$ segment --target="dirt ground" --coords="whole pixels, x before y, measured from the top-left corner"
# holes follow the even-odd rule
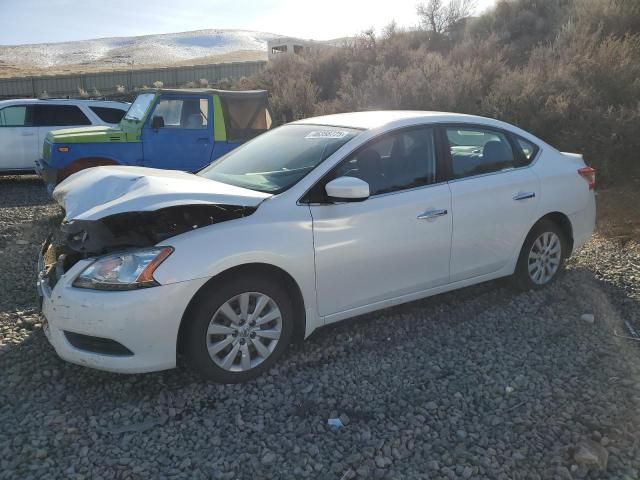
[[[636,180],[625,186],[613,186],[597,191],[597,228],[601,234],[623,245],[640,249],[640,180]]]

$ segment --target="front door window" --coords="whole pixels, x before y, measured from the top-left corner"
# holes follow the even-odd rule
[[[209,115],[208,108],[208,102],[206,98],[199,99],[194,97],[193,99],[161,99],[154,110],[153,117],[162,117],[164,124],[164,128],[199,129],[207,129]]]
[[[351,176],[359,178],[365,181],[369,184],[371,196],[409,189],[434,183],[436,176],[436,158],[433,128],[417,128],[388,135],[372,142],[348,159],[336,169],[333,178],[344,176]]]
[[[23,105],[18,105],[14,106],[10,106],[0,110],[0,127],[18,127],[31,126],[32,123],[29,115],[31,108]]]

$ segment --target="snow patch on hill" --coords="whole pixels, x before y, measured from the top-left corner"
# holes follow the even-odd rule
[[[60,43],[7,46],[0,46],[0,58],[3,64],[25,67],[56,67],[66,65],[110,64],[114,66],[167,64],[238,51],[266,51],[268,40],[278,36],[270,33],[242,30],[201,30],[199,31],[131,37],[122,37],[95,39]]]

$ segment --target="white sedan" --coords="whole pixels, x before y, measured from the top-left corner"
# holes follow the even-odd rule
[[[493,119],[451,113],[390,111],[349,113],[302,120],[274,129],[239,147],[197,174],[133,167],[97,167],[74,174],[58,186],[53,195],[67,213],[60,232],[43,246],[38,283],[48,338],[61,358],[78,364],[115,372],[147,372],[175,367],[179,351],[202,376],[221,382],[241,382],[269,369],[294,338],[305,338],[319,327],[354,316],[508,275],[523,289],[541,288],[555,280],[567,256],[591,237],[595,223],[594,172],[579,155],[563,153],[521,129]]]

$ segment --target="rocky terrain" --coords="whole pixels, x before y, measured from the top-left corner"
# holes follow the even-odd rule
[[[320,330],[302,344],[293,347],[270,373],[248,384],[228,386],[206,383],[183,368],[153,374],[126,376],[95,371],[60,361],[45,339],[35,307],[35,264],[39,243],[59,219],[58,207],[50,203],[41,184],[34,177],[0,178],[0,432],[0,479],[145,479],[295,479],[552,479],[637,479],[640,474],[640,345],[625,325],[640,327],[640,253],[599,235],[571,259],[566,272],[554,286],[536,292],[516,293],[507,280],[492,282],[369,315]]]

